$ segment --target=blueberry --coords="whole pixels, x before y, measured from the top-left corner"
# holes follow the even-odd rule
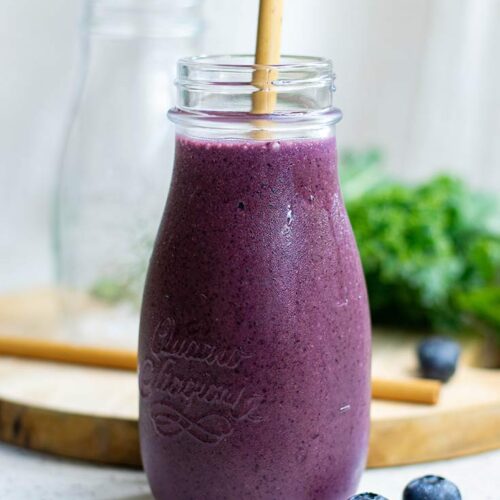
[[[387,498],[377,494],[375,493],[367,492],[365,493],[361,493],[351,497],[347,500],[388,500]]]
[[[420,366],[420,371],[423,377],[431,379],[436,379],[444,382],[448,381],[455,372],[460,353],[460,347],[458,343],[448,338],[442,337],[432,337],[421,342],[418,348],[418,355]]]
[[[406,487],[403,493],[403,500],[461,500],[461,495],[459,490],[455,484],[441,477],[433,475],[426,475],[410,482]]]

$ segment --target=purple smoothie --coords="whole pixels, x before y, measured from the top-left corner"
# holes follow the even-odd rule
[[[196,140],[178,136],[172,185],[150,265],[143,301],[140,338],[140,427],[143,462],[155,497],[160,500],[215,499],[344,500],[354,493],[365,462],[368,439],[370,390],[370,323],[366,289],[356,245],[340,192],[336,164],[335,138],[274,141]]]

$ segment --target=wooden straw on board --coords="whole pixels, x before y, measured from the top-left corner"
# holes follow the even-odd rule
[[[255,62],[256,65],[274,65],[279,64],[280,60],[281,42],[281,33],[283,6],[283,0],[260,0],[258,26]],[[277,70],[263,68],[261,69],[256,69],[253,76],[252,84],[259,89],[252,94],[252,114],[269,114],[273,112],[276,104],[276,92],[272,91],[272,82],[277,76]]]
[[[373,378],[372,381],[372,398],[385,400],[409,402],[425,404],[436,404],[439,399],[442,383],[436,380],[420,379],[400,379],[402,380]]]
[[[0,355],[4,355],[76,364],[128,370],[136,370],[137,366],[137,355],[136,351],[103,348],[45,340],[21,337],[14,337],[0,336]]]
[[[10,337],[0,336],[0,355],[12,356],[67,363],[135,371],[137,367],[137,355],[136,351],[101,348],[21,337]],[[392,380],[373,378],[372,383],[372,398],[428,404],[437,404],[440,392],[441,385],[438,381],[418,379]]]

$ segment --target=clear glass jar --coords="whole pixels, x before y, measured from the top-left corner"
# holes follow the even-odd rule
[[[65,319],[65,332],[77,341],[121,344],[134,346],[137,340],[139,304],[146,267],[170,179],[173,150],[171,146],[172,129],[167,126],[164,114],[173,101],[171,89],[178,57],[196,52],[201,28],[201,0],[89,0],[84,25],[85,62],[82,83],[66,145],[57,194],[54,233],[57,268]]]
[[[179,61],[177,71],[177,94],[176,107],[169,112],[169,117],[177,126],[177,133],[202,138],[255,139],[257,134],[268,129],[274,139],[291,138],[322,137],[335,134],[334,126],[341,118],[341,111],[333,106],[334,77],[330,60],[300,56],[284,56],[278,70],[254,65],[251,56],[238,55],[230,56],[221,55],[186,58]],[[252,99],[256,89],[252,83],[256,68],[267,73],[267,79],[272,78],[272,85],[268,90],[276,94],[276,102],[271,116],[259,115],[259,120],[251,113]],[[262,139],[267,140],[269,134],[263,134]]]
[[[176,124],[176,152],[172,182],[148,271],[142,305],[139,350],[140,430],[143,462],[155,498],[217,498],[345,500],[354,493],[364,465],[368,443],[370,395],[370,320],[366,289],[358,252],[342,199],[337,173],[335,126],[341,115],[333,105],[333,78],[331,62],[323,59],[283,56],[283,64],[270,67],[253,65],[251,56],[186,58],[178,63],[177,106],[168,114]],[[273,92],[276,105],[271,113],[258,115],[250,112],[255,92]],[[255,72],[266,76],[264,85],[253,85]]]

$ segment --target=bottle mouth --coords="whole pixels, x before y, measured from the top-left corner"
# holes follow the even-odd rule
[[[329,59],[320,57],[289,55],[282,56],[280,64],[272,65],[254,64],[255,55],[243,54],[234,55],[205,55],[182,58],[178,61],[178,83],[190,80],[199,81],[207,81],[230,80],[230,76],[238,76],[244,83],[250,81],[255,70],[262,69],[277,71],[280,78],[296,81],[304,80],[309,81],[332,81],[334,77],[332,63]],[[228,76],[220,73],[228,73]]]
[[[264,88],[255,83],[255,75],[259,73],[261,81],[266,80],[266,91],[274,93],[274,103],[272,112],[258,116],[272,122],[274,127],[300,121],[304,127],[308,122],[317,126],[337,122],[341,116],[340,111],[333,107],[334,82],[335,78],[332,62],[327,58],[288,55],[282,56],[280,64],[274,65],[254,64],[254,55],[215,55],[213,56],[199,56],[180,59],[177,68],[177,107],[169,112],[169,118],[177,124],[196,115],[198,120],[207,122],[207,126],[219,126],[230,118],[232,122],[242,122],[256,119],[256,115],[252,113],[252,95]]]

